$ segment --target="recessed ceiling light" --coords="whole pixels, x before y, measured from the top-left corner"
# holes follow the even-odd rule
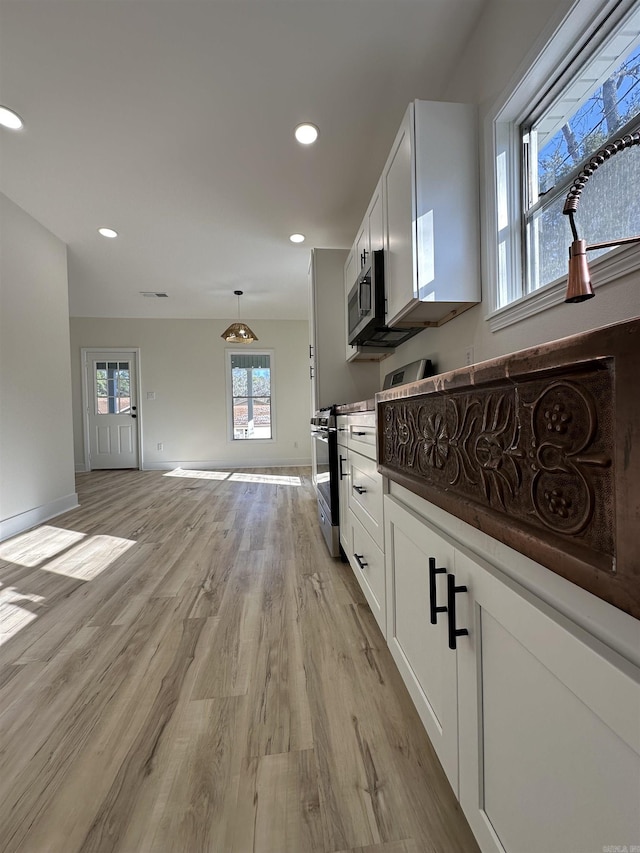
[[[301,144],[308,145],[314,143],[318,137],[319,131],[315,125],[308,123],[304,123],[297,126],[295,130],[295,137]]]
[[[298,233],[291,234],[289,238],[291,242],[296,243],[300,243],[304,242],[305,238],[305,235]]]
[[[118,232],[113,229],[105,227],[98,228],[98,233],[104,237],[112,239],[118,237]]]
[[[9,129],[18,130],[23,128],[24,123],[20,116],[12,110],[4,106],[0,106],[0,125],[1,125]]]

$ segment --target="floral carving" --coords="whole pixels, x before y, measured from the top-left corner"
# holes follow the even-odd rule
[[[423,427],[422,432],[424,440],[422,445],[424,453],[430,466],[437,468],[443,468],[448,458],[450,450],[450,439],[446,423],[440,412],[429,416],[426,423]]]
[[[556,514],[564,519],[568,518],[570,509],[572,505],[571,499],[565,496],[562,489],[556,488],[544,491],[544,496],[548,509],[551,514]]]
[[[565,410],[564,404],[560,403],[555,403],[552,407],[544,411],[544,418],[546,422],[546,429],[558,433],[567,433],[568,424],[571,420],[571,414]]]
[[[517,432],[517,424],[512,415],[512,407],[505,394],[487,396],[484,408],[481,429],[474,446],[475,456],[480,468],[483,490],[487,500],[491,503],[493,494],[502,508],[505,508],[505,496],[513,497],[521,481],[520,469],[514,458],[514,442]]]
[[[602,496],[609,495],[611,474],[595,474],[612,467],[612,440],[608,418],[599,419],[598,408],[611,394],[611,376],[599,366],[588,376],[582,367],[579,380],[535,378],[518,382],[510,379],[503,384],[433,393],[419,397],[391,400],[380,404],[384,427],[384,456],[381,467],[401,472],[407,480],[422,484],[436,504],[439,489],[518,520],[523,526],[545,527],[559,534],[582,537],[594,522],[593,540],[613,542],[611,507]]]

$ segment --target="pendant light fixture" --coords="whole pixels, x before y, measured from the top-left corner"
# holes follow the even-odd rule
[[[239,321],[240,311],[240,298],[244,292],[240,290],[235,290],[234,293],[238,299],[238,322],[232,323],[221,336],[226,342],[234,344],[250,344],[259,339],[257,337],[247,325]]]

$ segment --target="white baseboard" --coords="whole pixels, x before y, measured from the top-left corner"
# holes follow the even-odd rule
[[[311,457],[307,458],[291,458],[276,460],[271,459],[243,461],[236,463],[228,459],[215,461],[207,460],[182,460],[162,462],[146,462],[143,470],[155,470],[168,471],[180,468],[187,470],[240,470],[254,468],[303,467],[311,466]]]
[[[88,471],[89,470],[84,463],[76,463],[75,466],[75,473],[84,473]]]
[[[46,504],[34,508],[0,521],[0,541],[19,534],[52,518],[79,506],[77,492],[56,499]]]

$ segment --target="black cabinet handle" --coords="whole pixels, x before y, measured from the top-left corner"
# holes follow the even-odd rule
[[[353,485],[353,488],[357,493],[361,495],[367,492],[367,489],[357,485]]]
[[[352,434],[355,436],[365,436],[367,433],[363,431],[354,431]]]
[[[367,567],[368,563],[364,561],[364,555],[360,555],[356,553],[354,553],[354,557],[356,560],[360,568],[363,569]]]
[[[310,366],[309,370],[310,372],[310,379],[313,379],[314,377],[314,370],[313,366]]]
[[[133,413],[131,415],[132,418],[137,418],[137,415]]]
[[[347,476],[343,470],[342,465],[343,462],[346,461],[346,458],[339,455],[339,479],[341,480],[345,477]]]
[[[446,573],[446,568],[442,567],[436,567],[436,558],[429,557],[429,586],[430,608],[430,622],[437,625],[437,614],[448,611],[445,605],[437,606],[436,575]]]
[[[449,648],[455,650],[457,646],[457,637],[461,636],[465,636],[469,633],[466,628],[460,629],[456,629],[456,594],[463,592],[467,592],[467,585],[456,585],[454,575],[448,573],[447,580],[447,590],[448,594],[447,598],[448,604],[447,608],[448,614],[448,630]]]

